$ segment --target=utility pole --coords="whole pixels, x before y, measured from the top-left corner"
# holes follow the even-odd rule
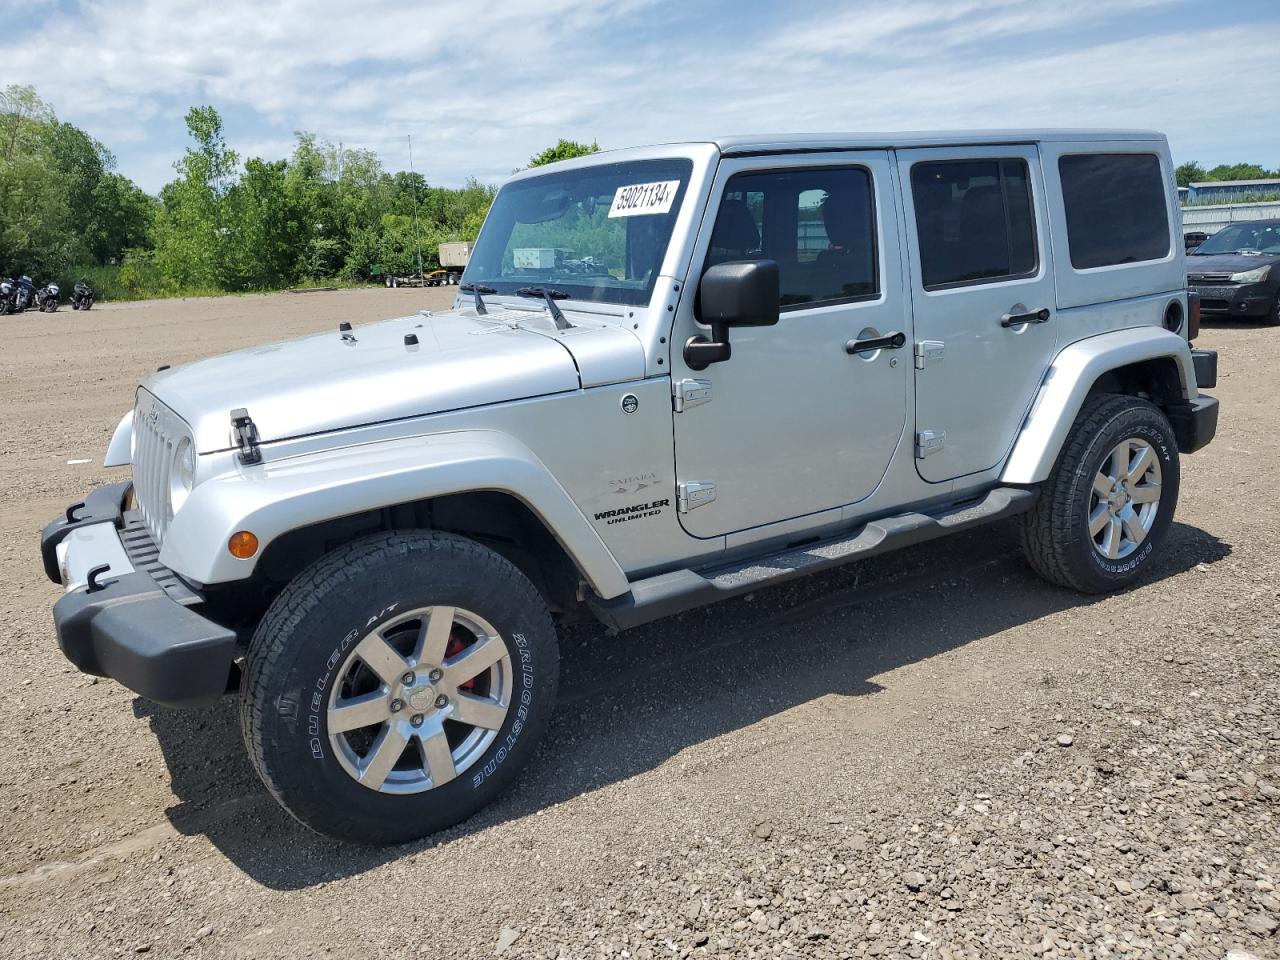
[[[419,280],[423,277],[423,269],[422,254],[418,222],[418,198],[416,176],[413,163],[412,144],[412,135],[408,134],[409,158],[413,196],[413,222],[417,252],[417,260]]]

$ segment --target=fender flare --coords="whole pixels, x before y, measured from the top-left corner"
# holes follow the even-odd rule
[[[108,445],[103,462],[103,467],[112,467],[127,466],[131,464],[132,451],[133,419],[133,410],[123,416],[113,433]]]
[[[328,519],[449,494],[485,491],[507,492],[525,504],[555,536],[595,592],[605,598],[617,597],[631,588],[626,576],[594,528],[545,465],[521,442],[499,431],[467,430],[362,444],[266,462],[217,476],[198,484],[172,519],[159,556],[160,563],[202,585],[247,579],[267,546],[282,534]],[[249,530],[259,538],[259,552],[249,560],[236,559],[227,550],[229,536],[240,530]]]
[[[1100,377],[1112,370],[1149,360],[1167,358],[1175,361],[1185,401],[1195,400],[1198,394],[1189,344],[1182,336],[1159,327],[1146,326],[1101,334],[1078,341],[1063,349],[1052,362],[1015,442],[1001,476],[1001,482],[1007,484],[1034,484],[1047,478],[1089,392]]]

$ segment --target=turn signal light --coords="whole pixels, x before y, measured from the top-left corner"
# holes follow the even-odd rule
[[[240,531],[233,534],[228,541],[228,549],[231,555],[239,559],[250,559],[257,553],[259,546],[259,539],[250,531]]]

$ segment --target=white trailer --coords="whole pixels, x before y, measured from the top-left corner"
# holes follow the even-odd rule
[[[470,241],[440,243],[438,250],[438,259],[441,267],[448,272],[451,283],[458,283],[474,247],[474,242]]]

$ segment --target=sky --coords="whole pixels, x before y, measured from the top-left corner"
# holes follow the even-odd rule
[[[736,134],[1120,125],[1165,131],[1177,162],[1254,162],[1280,168],[1280,2],[1273,0],[889,0],[836,3],[740,0],[475,0],[415,4],[393,0],[290,0],[274,4],[241,0],[0,0],[6,31],[0,84],[31,84],[63,120],[79,125],[114,151],[120,171],[152,193],[174,178],[173,164],[188,143],[183,117],[190,105],[212,104],[223,115],[226,138],[242,158],[288,156],[295,130],[378,152],[388,170],[409,168],[408,136],[412,135],[414,168],[433,184],[458,186],[469,177],[496,184],[560,136],[617,147]]]

